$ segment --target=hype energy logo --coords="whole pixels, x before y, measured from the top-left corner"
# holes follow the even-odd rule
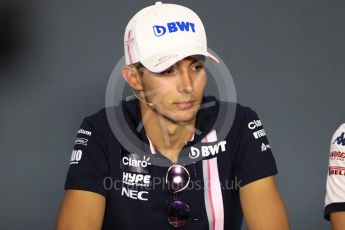
[[[158,37],[162,36],[168,32],[169,33],[179,32],[180,31],[191,32],[195,33],[196,32],[195,28],[195,24],[191,22],[179,21],[175,22],[170,22],[165,25],[167,26],[159,25],[154,25],[153,28],[154,33],[156,37]]]

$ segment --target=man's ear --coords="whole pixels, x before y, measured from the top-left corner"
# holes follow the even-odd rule
[[[122,68],[121,72],[124,79],[128,84],[131,88],[138,91],[143,90],[140,73],[138,71],[135,67],[132,67],[127,65]]]

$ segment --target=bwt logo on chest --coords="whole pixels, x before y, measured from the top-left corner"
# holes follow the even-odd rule
[[[159,37],[165,34],[167,33],[165,32],[171,33],[181,31],[191,32],[195,33],[195,24],[190,22],[178,21],[176,22],[168,22],[166,26],[160,25],[155,25],[154,24],[153,29],[155,36]]]

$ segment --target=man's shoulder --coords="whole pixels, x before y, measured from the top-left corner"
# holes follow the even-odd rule
[[[92,114],[85,116],[82,122],[82,123],[81,127],[84,127],[90,129],[94,132],[99,134],[103,133],[107,133],[110,131],[109,124],[107,117],[107,115],[106,108],[103,108],[98,111]]]
[[[204,132],[205,131],[209,131],[215,128],[220,137],[227,138],[238,136],[247,127],[250,122],[255,122],[258,126],[261,122],[257,114],[253,109],[240,103],[236,102],[220,100],[213,97],[208,97],[203,100],[203,105],[215,101],[216,106],[211,107],[204,110],[200,114],[197,120],[197,128]]]
[[[342,123],[336,130],[333,135],[331,142],[331,150],[339,150],[344,151],[345,149],[345,123]]]
[[[245,119],[249,119],[258,117],[258,116],[255,110],[250,107],[246,105],[244,105],[238,102],[231,102],[219,101],[220,107],[221,108],[225,108],[229,111],[231,111],[234,115],[235,113],[235,118],[234,122]]]
[[[345,123],[344,123],[340,125],[335,131],[333,135],[333,139],[337,138],[340,139],[344,139],[345,141],[345,135],[344,137],[345,129]]]
[[[91,123],[89,124],[100,125],[105,125],[103,124],[107,121],[106,110],[107,109],[103,108],[98,111],[92,114],[88,115],[84,118],[84,121]]]
[[[236,110],[236,112],[243,113],[255,113],[255,111],[250,107],[242,104],[238,102],[231,101],[227,101],[221,100],[213,96],[205,96],[203,99],[202,104],[210,104],[210,106],[212,102],[215,102],[216,104],[229,109],[231,108]]]
[[[345,123],[344,123],[340,125],[336,131],[337,132],[345,132]]]

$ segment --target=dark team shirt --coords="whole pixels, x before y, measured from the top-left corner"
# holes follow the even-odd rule
[[[143,127],[140,131],[141,116],[137,99],[125,102],[110,112],[104,109],[95,114],[84,119],[78,132],[72,154],[68,173],[64,189],[74,189],[90,191],[103,195],[106,199],[106,207],[102,229],[117,229],[126,230],[149,229],[175,229],[168,223],[167,204],[170,197],[165,184],[165,176],[168,168],[172,163],[161,154],[151,145]],[[256,113],[249,108],[238,104],[221,102],[212,97],[204,97],[203,104],[214,103],[213,106],[208,106],[198,111],[196,122],[196,131],[193,140],[186,143],[179,156],[177,163],[185,166],[189,172],[191,180],[187,189],[181,192],[178,197],[188,204],[191,210],[190,216],[186,224],[178,229],[217,230],[223,229],[240,230],[243,216],[240,203],[239,192],[240,187],[259,179],[277,174],[276,164],[262,124]],[[112,131],[111,114],[122,114],[125,119],[124,123],[134,135],[133,144],[137,138],[143,143],[142,152],[133,152],[120,143]],[[229,116],[233,118],[233,124],[224,135],[224,124]]]
[[[345,211],[345,122],[334,133],[330,144],[329,163],[327,180],[326,189],[325,206],[324,215],[325,219],[330,220],[330,214],[333,212]]]

